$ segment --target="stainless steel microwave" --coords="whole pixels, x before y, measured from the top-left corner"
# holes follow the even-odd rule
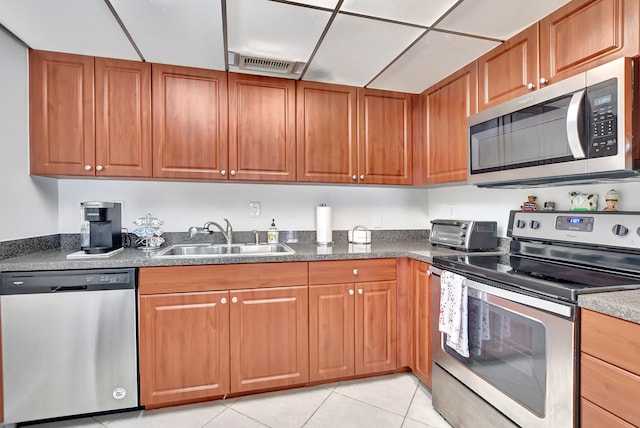
[[[616,60],[474,115],[468,118],[469,154],[469,182],[483,187],[523,187],[555,183],[596,182],[637,176],[639,166],[639,148],[633,145],[633,64],[631,59],[621,58]]]

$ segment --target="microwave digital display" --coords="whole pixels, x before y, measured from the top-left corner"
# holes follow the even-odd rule
[[[610,104],[612,101],[612,96],[611,94],[607,94],[607,95],[599,97],[594,99],[594,105],[595,107],[599,106],[603,104]]]

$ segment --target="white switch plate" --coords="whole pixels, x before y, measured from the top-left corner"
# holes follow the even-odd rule
[[[259,218],[261,215],[261,203],[259,202],[250,202],[249,205],[250,213],[250,217],[253,218]]]

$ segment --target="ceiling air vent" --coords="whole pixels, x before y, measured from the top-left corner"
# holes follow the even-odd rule
[[[263,58],[243,55],[239,54],[238,57],[238,64],[239,69],[287,74],[292,73],[297,62],[283,60]]]

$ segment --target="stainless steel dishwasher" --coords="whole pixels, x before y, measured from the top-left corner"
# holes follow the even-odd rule
[[[136,281],[135,269],[102,269],[96,270],[43,271],[39,272],[6,272],[0,274],[0,304],[2,331],[2,365],[4,408],[4,423],[7,424],[138,407],[139,403],[137,350]]]

